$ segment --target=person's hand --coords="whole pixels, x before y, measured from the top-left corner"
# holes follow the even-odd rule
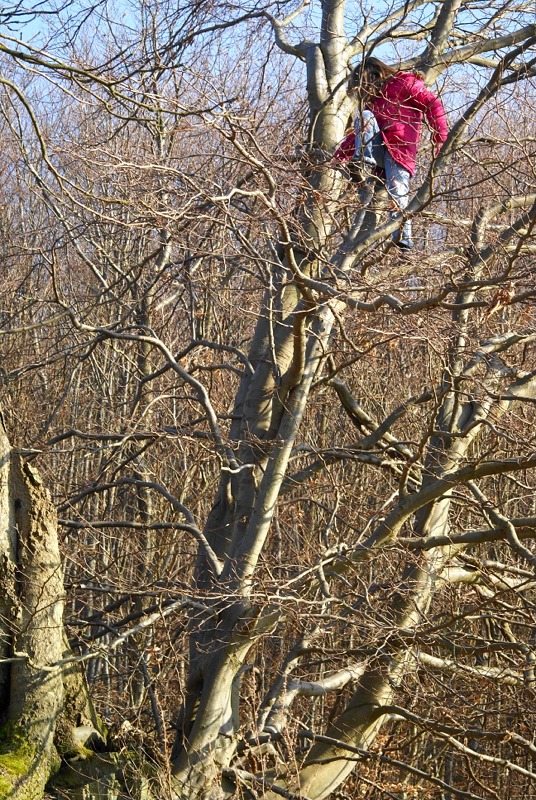
[[[437,158],[442,148],[443,142],[439,142],[432,140],[433,152],[433,159]]]

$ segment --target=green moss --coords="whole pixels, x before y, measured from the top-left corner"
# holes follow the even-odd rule
[[[44,754],[22,727],[13,723],[8,723],[0,727],[0,800],[8,797],[14,800],[37,800],[42,797],[45,784],[53,771],[59,767],[59,759],[53,748],[51,753]]]
[[[23,729],[8,722],[0,728],[0,798],[6,796],[20,780],[24,778],[33,768],[36,755],[35,749],[29,741]]]

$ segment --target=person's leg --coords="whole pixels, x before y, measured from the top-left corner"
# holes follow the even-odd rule
[[[355,136],[355,151],[354,160],[360,164],[364,164],[373,169],[384,169],[384,164],[385,148],[379,127],[376,119],[373,113],[368,110],[364,110],[356,115],[354,126]]]
[[[396,162],[387,151],[385,158],[386,188],[391,197],[396,209],[390,212],[391,219],[400,216],[400,212],[404,210],[409,202],[409,193],[410,173]],[[413,244],[411,220],[406,220],[401,231],[396,231],[393,237],[397,245],[404,249],[413,249]]]

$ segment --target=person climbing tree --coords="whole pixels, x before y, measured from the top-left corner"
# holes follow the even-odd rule
[[[426,87],[421,73],[400,71],[374,57],[368,57],[355,67],[349,80],[348,93],[357,97],[358,106],[354,124],[354,145],[349,163],[350,173],[359,180],[380,180],[384,182],[394,206],[391,216],[396,217],[405,209],[409,201],[409,180],[415,174],[417,153],[423,113],[432,133],[432,141],[436,155],[448,135],[448,127],[444,108],[440,99]],[[401,229],[394,234],[395,244],[403,250],[413,250],[411,220],[406,220]],[[346,143],[346,153],[350,152]]]

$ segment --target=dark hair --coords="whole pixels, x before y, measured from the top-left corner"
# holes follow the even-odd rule
[[[379,59],[371,56],[366,58],[355,67],[350,77],[347,90],[352,91],[357,90],[359,94],[366,96],[374,95],[379,93],[384,83],[390,78],[398,73],[398,69],[383,62]]]

